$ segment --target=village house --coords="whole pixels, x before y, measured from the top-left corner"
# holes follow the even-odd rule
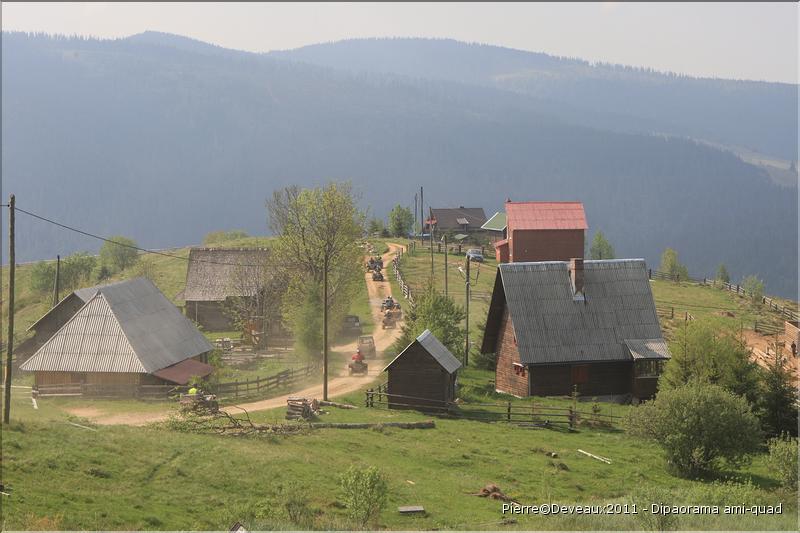
[[[483,208],[468,208],[461,206],[457,208],[430,208],[430,213],[429,217],[425,222],[427,230],[439,235],[446,234],[461,234],[468,235],[482,232],[481,227],[487,220]]]
[[[493,244],[498,242],[507,238],[507,216],[505,212],[496,212],[489,220],[481,226],[481,229],[487,232],[490,236],[491,241]]]
[[[582,203],[578,202],[514,202],[507,200],[505,204],[506,220],[506,238],[495,242],[496,260],[500,263],[543,261],[565,261],[575,257],[584,257],[585,233],[588,227]]]
[[[207,363],[207,355],[213,348],[206,339],[179,310],[159,290],[149,279],[137,278],[130,280],[76,291],[85,301],[19,369],[35,373],[35,387],[50,385],[80,385],[97,388],[113,388],[124,394],[134,394],[138,385],[187,384],[191,378],[208,376],[215,369]],[[53,324],[68,314],[65,306],[57,306],[51,313]]]
[[[388,374],[387,388],[390,408],[402,408],[406,406],[422,408],[428,407],[437,408],[445,408],[455,400],[457,373],[462,363],[427,329],[393,359],[383,370]]]
[[[228,331],[235,328],[234,321],[230,315],[228,305],[231,298],[255,298],[264,287],[266,266],[270,250],[260,249],[191,248],[185,286],[182,296],[185,303],[185,314],[207,331]]]
[[[483,354],[494,354],[496,359],[496,390],[520,397],[531,396],[570,395],[575,388],[581,396],[628,396],[635,400],[654,396],[663,364],[670,356],[661,332],[644,260],[634,259],[585,261],[581,257],[568,261],[508,263],[499,265],[481,349]]]

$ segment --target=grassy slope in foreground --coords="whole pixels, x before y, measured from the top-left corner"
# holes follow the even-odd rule
[[[678,493],[682,503],[756,503],[783,504],[782,516],[691,516],[679,518],[680,529],[793,529],[796,524],[795,496],[775,489],[777,483],[761,456],[735,475],[739,480],[750,479],[756,488],[736,493],[712,488],[708,483],[678,479],[666,472],[661,452],[656,446],[631,439],[624,432],[585,428],[573,434],[550,430],[528,430],[501,424],[437,419],[433,430],[321,430],[302,435],[240,438],[180,433],[163,429],[111,426],[92,431],[71,426],[52,401],[42,401],[37,412],[21,397],[15,401],[13,424],[3,432],[4,481],[13,491],[3,502],[4,528],[117,529],[223,529],[242,519],[252,528],[285,527],[282,490],[293,484],[308,498],[315,517],[309,528],[349,528],[338,489],[338,476],[352,464],[378,466],[389,481],[389,500],[376,526],[394,529],[500,529],[500,502],[471,496],[487,483],[494,483],[523,504],[566,503],[642,502],[643,490],[656,487]],[[502,529],[642,529],[642,523],[632,516],[571,516],[514,516],[518,522],[504,525]],[[320,418],[327,421],[394,421],[427,419],[419,413],[360,408],[349,411],[332,409]],[[474,400],[483,399],[479,392],[491,374],[470,369],[463,377],[465,392]],[[395,508],[400,505],[424,505],[428,516],[400,516]],[[577,453],[578,448],[613,459],[610,466]],[[258,421],[280,421],[283,409],[257,414]],[[342,400],[362,405],[363,393],[357,391]],[[544,455],[551,450],[559,454],[555,460]]]

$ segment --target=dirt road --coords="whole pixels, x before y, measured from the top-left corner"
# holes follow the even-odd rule
[[[338,376],[328,381],[328,393],[330,398],[350,393],[360,389],[380,374],[386,361],[382,354],[395,340],[400,334],[400,322],[394,329],[381,329],[381,318],[380,305],[383,298],[392,293],[389,281],[373,282],[370,274],[365,274],[373,320],[375,327],[373,334],[377,350],[382,358],[369,360],[369,377],[347,375],[344,369],[331,369],[331,374]],[[75,407],[67,410],[70,414],[88,419],[99,425],[122,425],[141,426],[154,422],[164,421],[170,416],[171,411],[140,413],[106,413],[97,407]],[[299,396],[311,398],[322,398],[322,383],[281,396],[264,400],[238,404],[249,412],[278,408],[286,405],[286,399],[290,396]],[[399,245],[389,243],[389,250],[383,257],[385,267],[384,272],[388,277],[391,262],[396,251],[403,247]],[[347,344],[334,346],[330,350],[342,352],[355,351],[355,342]]]

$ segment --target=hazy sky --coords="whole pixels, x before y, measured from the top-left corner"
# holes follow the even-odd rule
[[[650,4],[604,3],[536,4],[426,3],[259,4],[165,3],[118,4],[90,3],[29,4],[2,2],[2,29],[112,37],[122,37],[150,29],[184,35],[230,48],[254,51],[268,51],[348,38],[384,36],[446,37],[568,56],[655,68],[696,75],[779,81],[798,83],[798,5],[794,3],[668,3]]]

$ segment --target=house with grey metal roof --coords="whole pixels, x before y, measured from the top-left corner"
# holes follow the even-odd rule
[[[587,261],[578,258],[570,261],[529,262],[500,264],[498,268],[481,351],[485,354],[494,354],[496,359],[496,390],[518,396],[566,395],[577,389],[578,394],[593,396],[626,395],[636,398],[653,396],[663,364],[670,356],[661,331],[644,260],[634,259]]]
[[[388,374],[387,389],[390,408],[445,409],[455,399],[457,371],[463,365],[427,328],[383,369]]]
[[[149,279],[137,278],[130,280],[73,292],[86,302],[19,368],[24,371],[35,372],[35,386],[60,385],[89,385],[126,388],[130,391],[138,385],[171,383],[186,384],[191,377],[208,376],[214,369],[204,361],[213,347],[189,320],[160,291]]]
[[[483,208],[476,207],[470,208],[461,206],[457,208],[430,208],[429,217],[425,222],[429,230],[432,228],[434,232],[439,234],[456,232],[469,234],[481,231],[481,226],[486,223],[487,219]]]
[[[264,286],[269,250],[261,248],[192,248],[190,251],[185,288],[182,295],[185,302],[186,315],[208,331],[227,331],[234,328],[233,320],[226,311],[226,302],[232,298],[255,298]]]

